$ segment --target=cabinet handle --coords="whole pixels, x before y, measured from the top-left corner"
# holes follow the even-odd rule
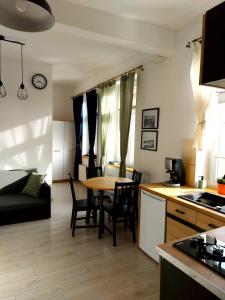
[[[60,150],[54,150],[54,152],[60,152]]]
[[[178,213],[183,214],[185,214],[185,212],[181,210],[178,209],[174,210]]]
[[[215,225],[216,224],[210,223],[209,222],[208,226],[215,229],[219,227]]]

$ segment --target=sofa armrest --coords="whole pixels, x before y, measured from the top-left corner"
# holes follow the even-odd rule
[[[39,198],[40,198],[49,203],[51,202],[51,188],[45,181],[41,186],[40,192],[39,194]]]

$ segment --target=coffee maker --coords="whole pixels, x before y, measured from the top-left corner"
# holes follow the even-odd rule
[[[184,168],[182,159],[178,159],[166,157],[165,160],[165,165],[166,173],[169,173],[170,175],[170,180],[164,183],[164,185],[172,187],[176,187],[181,185],[185,183],[185,179]]]

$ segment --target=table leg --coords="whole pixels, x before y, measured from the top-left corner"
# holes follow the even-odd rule
[[[98,238],[101,239],[102,233],[102,227],[104,223],[103,217],[104,219],[103,204],[103,192],[105,191],[100,191],[100,203],[99,218],[99,229]]]

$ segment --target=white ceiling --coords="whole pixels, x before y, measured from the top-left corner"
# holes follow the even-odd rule
[[[40,33],[25,33],[9,29],[0,25],[0,34],[4,35],[8,38],[17,39],[26,43],[24,50],[24,58],[35,61],[45,62],[53,65],[53,80],[57,82],[66,83],[76,83],[91,77],[100,72],[104,72],[108,69],[113,69],[114,66],[129,61],[135,64],[143,63],[152,59],[154,60],[154,56],[146,52],[135,51],[132,47],[127,47],[121,43],[105,42],[104,37],[99,39],[94,34],[90,39],[88,35],[84,35],[82,29],[78,32],[77,28],[69,26],[65,26],[56,20],[56,24],[51,30]],[[122,16],[132,18],[157,24],[168,27],[177,28],[198,15],[202,14],[211,7],[224,1],[211,0],[166,0],[75,0],[49,0],[54,12],[54,4],[68,2],[105,11]],[[20,53],[17,46],[9,44],[4,44],[2,51],[2,56],[13,57],[18,57]]]
[[[56,24],[52,29],[41,33],[26,33],[13,30],[4,27],[0,25],[0,33],[11,39],[16,39],[25,43],[24,51],[24,56],[25,60],[42,62],[52,64],[53,66],[53,81],[54,81],[66,84],[71,84],[85,79],[89,77],[93,74],[99,71],[104,72],[107,68],[111,68],[116,64],[121,63],[126,59],[135,59],[136,56],[143,62],[149,59],[149,55],[135,51],[120,47],[102,43],[97,41],[91,40],[60,31],[60,26]],[[16,58],[20,58],[20,48],[14,44],[4,43],[2,46],[2,57]]]
[[[224,1],[218,0],[110,0],[66,0],[69,2],[76,3],[85,6],[90,7],[120,15],[126,17],[133,18],[139,20],[156,24],[170,28],[178,29],[198,16],[202,15],[209,9]]]

